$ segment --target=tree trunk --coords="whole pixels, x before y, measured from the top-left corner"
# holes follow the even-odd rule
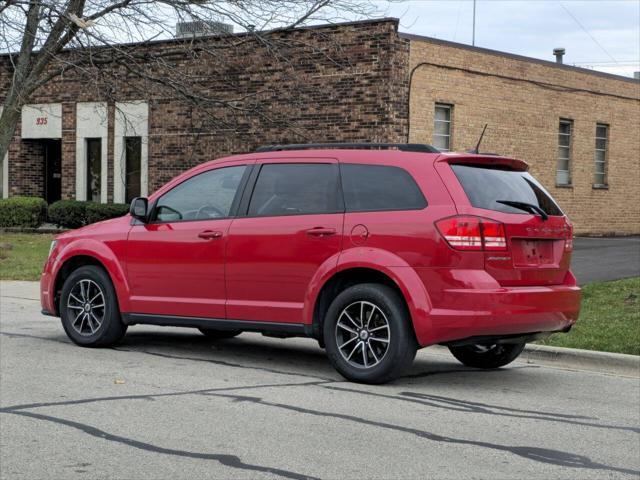
[[[20,51],[8,94],[5,100],[0,118],[0,159],[3,159],[8,150],[10,143],[15,131],[22,107],[26,102],[28,97],[35,88],[29,76],[32,71],[32,58],[33,50],[36,40],[41,9],[40,2],[30,1],[26,17],[25,32],[22,39]]]
[[[22,105],[19,105],[18,96],[14,95],[13,96],[11,91],[6,100],[0,118],[0,159],[3,159],[8,150],[17,126],[18,121],[20,117],[20,112]]]

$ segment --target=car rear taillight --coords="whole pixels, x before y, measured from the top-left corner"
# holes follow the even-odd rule
[[[573,228],[570,224],[567,228],[567,237],[565,240],[565,244],[564,248],[565,252],[572,252],[573,248]]]
[[[502,223],[490,219],[472,216],[456,216],[443,219],[436,222],[436,226],[450,246],[457,250],[474,251],[506,251],[507,249],[505,230]]]

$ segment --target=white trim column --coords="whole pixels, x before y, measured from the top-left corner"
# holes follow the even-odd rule
[[[140,191],[142,196],[148,196],[148,119],[149,111],[147,102],[141,101],[134,101],[130,102],[116,102],[115,107],[114,130],[114,203],[125,203],[126,187],[126,164],[125,137],[141,137],[141,182]]]
[[[100,190],[100,199],[101,203],[107,203],[108,185],[107,186],[108,172],[108,111],[106,102],[84,102],[76,104],[76,200],[87,200],[87,164],[86,139],[91,138],[101,138],[101,167]]]

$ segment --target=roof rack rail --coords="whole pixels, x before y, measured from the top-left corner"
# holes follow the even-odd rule
[[[254,152],[269,152],[295,150],[322,149],[367,149],[374,150],[395,149],[408,152],[437,153],[441,153],[438,149],[430,145],[425,144],[381,143],[309,143],[306,144],[267,145],[257,148]]]

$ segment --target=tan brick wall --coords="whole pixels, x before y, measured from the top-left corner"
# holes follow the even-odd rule
[[[523,159],[531,165],[531,171],[550,191],[573,221],[577,233],[606,234],[640,234],[640,84],[548,65],[432,42],[412,39],[410,43],[410,65],[412,69],[422,62],[445,66],[423,65],[414,70],[410,95],[410,141],[432,143],[434,107],[436,102],[454,104],[452,148],[461,151],[474,147],[485,123],[489,124],[480,151],[498,153]],[[559,118],[568,118],[574,121],[572,144],[572,187],[557,188],[555,184]],[[605,190],[592,188],[596,122],[609,123],[608,182],[609,188]],[[545,82],[554,86],[545,87],[531,82]],[[574,91],[577,89],[592,90],[601,94]],[[496,75],[526,80],[522,81],[501,78]]]

